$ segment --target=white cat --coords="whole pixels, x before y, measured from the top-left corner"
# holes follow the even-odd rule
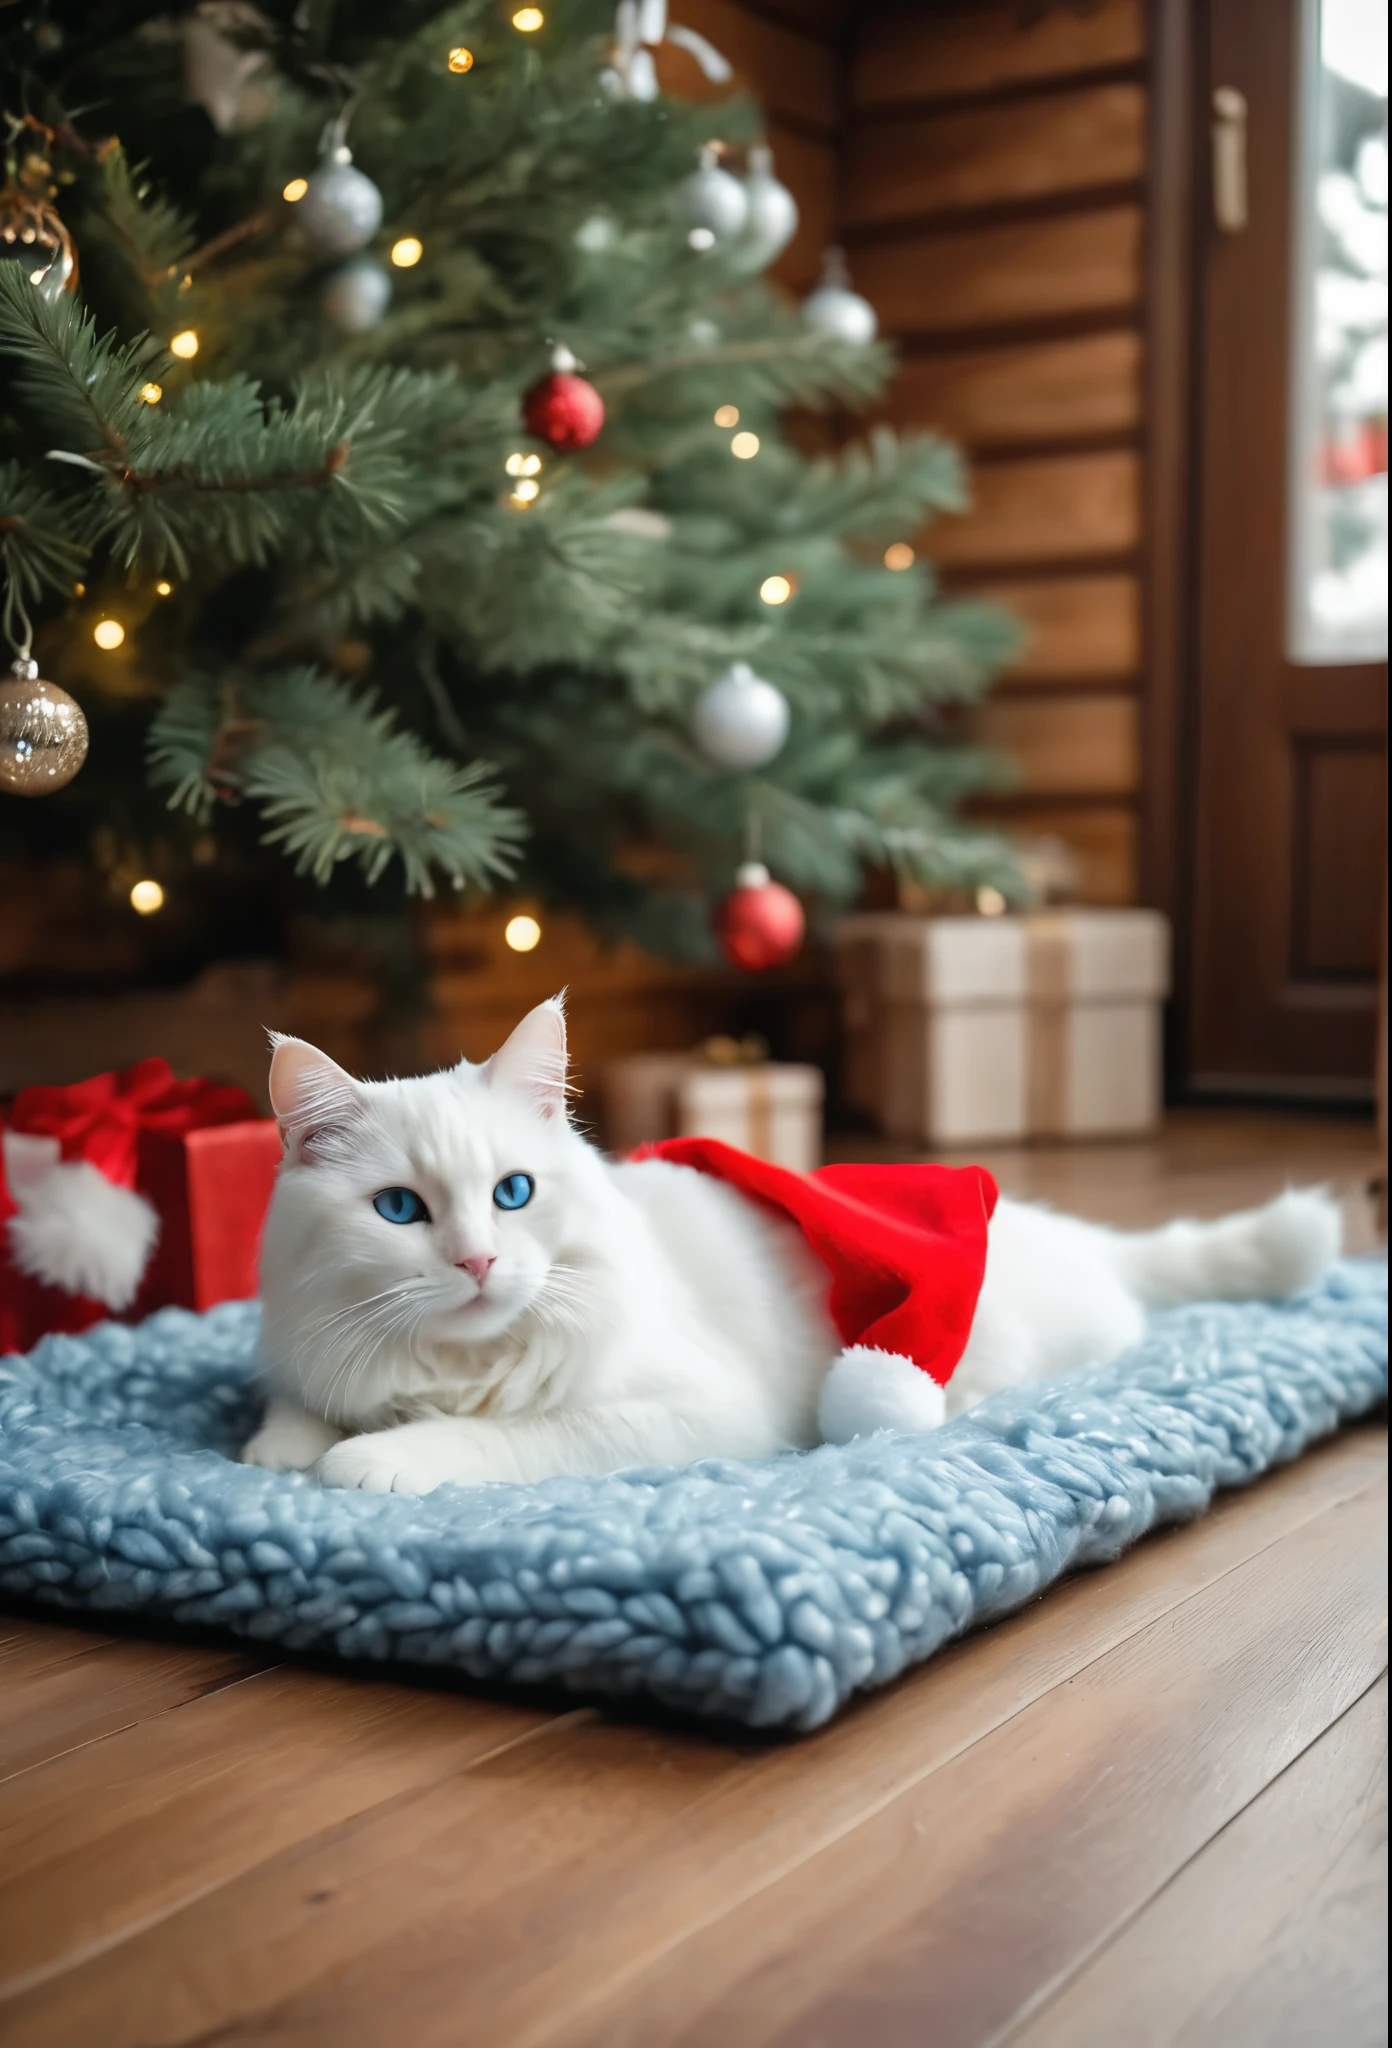
[[[242,1459],[275,1469],[313,1469],[324,1485],[419,1494],[447,1482],[522,1481],[719,1456],[760,1457],[881,1426],[924,1427],[943,1419],[943,1393],[921,1370],[882,1351],[843,1350],[826,1305],[828,1275],[797,1230],[716,1178],[665,1160],[612,1164],[567,1122],[564,1011],[555,1000],[531,1011],[492,1060],[414,1079],[362,1084],[304,1041],[276,1038],[270,1088],[286,1149],[266,1227],[261,1269],[269,1411]],[[1339,1210],[1324,1194],[1305,1190],[1211,1224],[1177,1222],[1151,1233],[1128,1235],[1004,1199],[989,1224],[985,1276],[965,1352],[946,1389],[945,1413],[953,1416],[998,1389],[1111,1359],[1141,1334],[1145,1309],[1198,1298],[1284,1296],[1311,1282],[1338,1252]]]

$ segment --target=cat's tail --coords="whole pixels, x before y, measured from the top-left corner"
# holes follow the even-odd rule
[[[1291,1296],[1313,1283],[1340,1254],[1343,1221],[1338,1203],[1321,1189],[1291,1189],[1259,1208],[1231,1214],[1212,1222],[1176,1221],[1154,1231],[1137,1234],[1107,1234],[1113,1266],[1128,1289],[1147,1307],[1158,1308],[1204,1299],[1271,1299]]]

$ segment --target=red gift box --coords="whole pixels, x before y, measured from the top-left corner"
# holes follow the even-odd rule
[[[67,1088],[33,1088],[22,1091],[11,1107],[7,1126],[25,1143],[51,1147],[54,1161],[85,1161],[116,1187],[131,1188],[154,1208],[159,1230],[133,1299],[117,1313],[104,1301],[63,1289],[18,1268],[12,1256],[9,1224],[25,1199],[22,1187],[11,1192],[0,1174],[0,1350],[26,1349],[50,1331],[78,1332],[101,1320],[135,1321],[170,1304],[197,1310],[255,1294],[261,1232],[282,1150],[277,1125],[261,1117],[252,1098],[240,1088],[176,1079],[166,1061],[152,1058],[122,1073],[104,1074]]]

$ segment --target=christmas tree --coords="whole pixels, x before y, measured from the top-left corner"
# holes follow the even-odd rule
[[[791,200],[759,148],[757,110],[731,96],[697,105],[658,93],[662,0],[479,0],[451,8],[365,0],[215,0],[177,15],[139,0],[28,0],[0,14],[6,184],[0,194],[0,565],[5,626],[18,665],[4,686],[0,778],[12,792],[51,788],[81,759],[80,700],[92,724],[91,758],[72,784],[41,807],[6,800],[0,831],[98,846],[114,820],[185,855],[234,862],[256,838],[326,885],[348,870],[374,885],[428,895],[444,884],[579,907],[598,926],[687,957],[710,953],[712,905],[755,853],[799,895],[832,907],[855,899],[869,865],[932,884],[1014,886],[1008,849],[953,816],[962,799],[994,778],[995,763],[955,737],[949,706],[974,699],[1011,646],[1011,624],[990,606],[940,596],[908,537],[966,503],[955,451],[883,430],[824,453],[783,423],[824,415],[823,452],[844,441],[847,412],[874,396],[892,369],[871,312],[835,272],[802,308],[761,274],[792,230]],[[719,55],[684,35],[709,74]]]

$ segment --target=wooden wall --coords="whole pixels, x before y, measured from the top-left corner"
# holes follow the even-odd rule
[[[1085,896],[1108,904],[1135,900],[1139,792],[1142,445],[1142,281],[1146,147],[1145,18],[1142,0],[932,6],[920,3],[858,14],[841,160],[841,231],[857,286],[874,302],[903,362],[884,412],[896,425],[940,428],[963,445],[972,460],[973,510],[920,537],[950,586],[999,595],[1027,625],[1025,652],[980,716],[981,732],[1019,762],[1020,786],[1000,809],[1014,829],[1061,834],[1079,853]]]

